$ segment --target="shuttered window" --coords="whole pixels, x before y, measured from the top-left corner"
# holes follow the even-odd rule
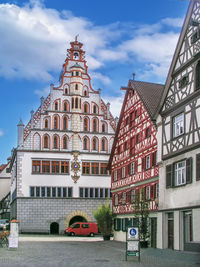
[[[200,180],[200,154],[197,154],[196,157],[196,180]]]

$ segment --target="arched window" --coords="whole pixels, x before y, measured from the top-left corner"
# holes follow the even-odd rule
[[[49,138],[46,134],[44,137],[44,148],[49,148]]]
[[[63,107],[64,111],[68,111],[68,103],[66,102],[65,101]]]
[[[89,148],[89,143],[88,138],[85,137],[83,141],[83,150],[88,150]]]
[[[88,113],[88,104],[85,103],[84,106],[84,113]]]
[[[58,116],[54,117],[54,129],[58,129],[58,117],[56,117]]]
[[[74,98],[72,98],[72,110],[74,107]]]
[[[98,149],[98,142],[96,138],[93,138],[92,145],[92,150],[93,150],[97,151]]]
[[[102,131],[103,133],[106,132],[106,127],[104,122],[102,125]]]
[[[93,119],[93,132],[97,132],[97,120],[95,119]]]
[[[107,140],[104,138],[103,137],[101,144],[101,149],[102,151],[106,151],[107,149]]]
[[[66,135],[63,139],[63,149],[67,149],[67,138]]]
[[[87,90],[84,91],[84,96],[87,96]]]
[[[84,123],[83,128],[84,131],[89,131],[89,126],[88,119],[86,118],[84,118],[84,122],[82,123]]]
[[[48,119],[45,119],[45,127],[47,130],[48,126]]]
[[[95,113],[97,113],[97,108],[95,104],[93,107],[93,113],[97,114]]]
[[[67,128],[67,117],[64,117],[63,120],[63,130],[66,130]]]
[[[58,110],[58,102],[55,102],[55,110]]]
[[[58,148],[58,137],[56,136],[54,136],[53,141],[53,148],[56,149]]]
[[[65,94],[68,94],[68,88],[65,88]]]
[[[200,88],[200,60],[196,66],[195,74],[196,76],[196,90],[199,90]]]
[[[78,108],[78,98],[76,98],[75,101],[75,108]]]
[[[75,84],[75,90],[78,90],[78,84]]]

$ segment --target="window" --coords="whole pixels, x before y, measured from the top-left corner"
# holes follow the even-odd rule
[[[84,96],[87,96],[87,90],[84,91]]]
[[[189,76],[187,75],[188,76],[184,76],[179,82],[179,88],[183,88],[188,84],[189,80]]]
[[[45,128],[48,129],[48,119],[45,119]]]
[[[71,102],[72,108],[73,110],[74,106],[74,98],[72,98],[72,104]]]
[[[79,72],[77,70],[76,72],[76,76],[79,76]]]
[[[83,150],[89,150],[89,143],[88,138],[85,137],[83,141]]]
[[[67,128],[67,117],[64,117],[63,120],[63,130],[66,130]]]
[[[140,141],[140,134],[137,134],[136,137],[136,144],[140,143],[141,139]]]
[[[117,177],[118,171],[116,169],[114,172],[114,181],[117,181]]]
[[[122,204],[126,204],[126,192],[123,192],[122,195]]]
[[[127,126],[129,123],[129,118],[128,116],[125,120],[125,125]]]
[[[128,148],[128,143],[126,141],[124,144],[124,150],[125,152]]]
[[[35,173],[40,173],[40,170],[41,162],[37,160],[33,160],[32,163],[32,172]]]
[[[119,205],[118,204],[118,194],[115,194],[114,203],[115,206]]]
[[[55,109],[57,112],[58,108],[58,102],[55,102]]]
[[[92,162],[91,164],[92,170],[92,174],[99,174],[99,163]]]
[[[107,163],[101,163],[100,166],[100,171],[102,175],[106,175],[107,173]]]
[[[196,90],[200,89],[200,60],[197,65],[196,64],[195,74],[196,78],[195,76],[196,84]]]
[[[183,134],[184,132],[184,114],[182,113],[178,115],[173,118],[173,137],[177,137]]]
[[[192,162],[192,157],[185,160],[180,161],[166,166],[166,188],[169,188],[174,186],[178,186],[186,184],[192,183],[192,166],[193,166]]]
[[[49,140],[48,136],[44,136],[44,148],[49,148]]]
[[[132,111],[130,114],[130,121],[129,119],[130,127],[131,127],[135,125],[135,111]]]
[[[88,162],[83,162],[82,165],[82,174],[90,174],[90,163]]]
[[[132,204],[135,200],[135,190],[133,190],[135,189],[131,190],[131,202]]]
[[[53,147],[54,149],[58,149],[58,137],[56,136],[54,136],[53,141]]]
[[[77,110],[78,106],[78,98],[76,96],[75,101],[75,107]]]
[[[78,84],[75,84],[75,90],[78,90]]]
[[[65,174],[69,174],[69,162],[67,161],[61,161],[61,173]]]
[[[186,170],[185,161],[181,161],[183,162],[179,162],[175,164],[175,185],[181,185],[186,183]]]
[[[64,90],[64,94],[68,94],[68,88],[65,88]]]
[[[200,38],[200,34],[199,29],[198,30],[194,32],[194,33],[191,37],[191,44],[193,44]],[[200,26],[198,25],[200,24],[196,25],[196,26]]]
[[[121,223],[122,219],[118,218],[116,219],[114,219],[114,230],[116,231],[120,231],[121,229]]]
[[[122,167],[122,178],[125,178],[126,174],[125,171],[126,173],[126,168],[124,167]]]
[[[84,104],[84,113],[88,113],[88,104]]]
[[[50,173],[50,161],[42,161],[42,173]]]
[[[68,137],[64,136],[63,141],[63,149],[67,149],[67,138]]]
[[[150,200],[150,186],[147,186],[146,189],[146,200]]]
[[[159,184],[157,183],[153,186],[155,186],[155,198],[158,198],[159,196]]]
[[[68,108],[68,103],[66,102],[65,101],[63,107],[64,111],[69,111]]]
[[[135,172],[135,162],[132,162],[130,165],[130,173],[132,176]]]
[[[61,197],[61,188],[59,186],[57,189],[57,197]]]
[[[52,161],[52,173],[59,173],[59,161]]]
[[[36,187],[36,197],[40,197],[40,187]]]
[[[146,127],[145,134],[145,138],[149,138],[150,136],[150,127],[148,127],[147,129]]]
[[[92,150],[97,151],[98,149],[97,150],[98,142],[96,138],[93,138],[92,145]]]
[[[103,137],[102,141],[101,148],[102,151],[106,151],[107,149],[106,150],[107,146],[107,142]]]
[[[84,118],[84,123],[83,127],[84,129],[82,130],[87,131],[89,130],[89,123],[87,118]]]
[[[58,117],[56,117],[58,116],[54,117],[54,129],[58,129]]]
[[[97,132],[97,120],[95,119],[93,119],[93,132]]]
[[[150,155],[149,155],[147,156],[146,157],[146,169],[150,169],[151,166],[150,161]]]
[[[133,155],[135,151],[135,139],[133,136],[130,140],[130,155]]]
[[[34,189],[34,187],[30,187],[30,196],[33,197],[35,196]]]
[[[200,154],[197,154],[196,157],[196,180],[200,180]]]
[[[102,132],[104,133],[106,131],[106,127],[104,123],[102,125]]]
[[[97,114],[95,113],[97,113],[97,108],[95,104],[93,107],[93,113]]]

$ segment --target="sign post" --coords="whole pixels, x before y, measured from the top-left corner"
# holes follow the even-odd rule
[[[129,227],[127,228],[126,241],[126,262],[127,260],[127,256],[134,256],[138,257],[138,261],[140,261],[140,244],[139,239],[140,241],[139,231],[138,227]]]
[[[12,220],[10,223],[10,229],[9,244],[9,248],[18,248],[19,232],[19,221],[17,220]]]

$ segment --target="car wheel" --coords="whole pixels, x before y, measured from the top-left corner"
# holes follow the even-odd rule
[[[90,233],[90,236],[93,237],[94,237],[94,233]]]
[[[75,236],[75,233],[73,232],[71,232],[71,236]]]

